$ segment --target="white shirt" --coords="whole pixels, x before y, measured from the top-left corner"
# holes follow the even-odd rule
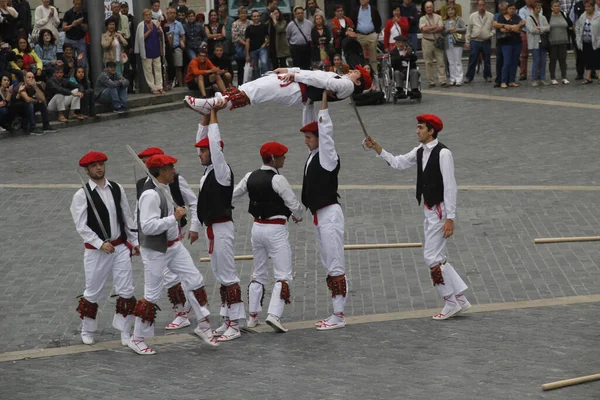
[[[88,213],[87,206],[87,198],[84,189],[82,188],[77,191],[73,197],[70,209],[77,231],[85,242],[99,249],[103,243],[102,239],[87,225],[87,217]],[[105,186],[101,187],[91,180],[88,180],[91,192],[96,191],[107,209],[109,216],[110,226],[104,229],[110,228],[111,236],[107,241],[112,241],[117,239],[122,235],[117,218],[116,206],[113,198],[109,181],[105,179]],[[120,184],[121,200],[120,205],[122,210],[124,226],[126,230],[127,240],[135,247],[138,243],[137,234],[133,231],[136,230],[132,217],[130,208],[124,190]]]
[[[179,227],[178,222],[175,218],[174,213],[174,208],[168,205],[168,215],[161,219],[160,196],[155,189],[144,191],[140,197],[139,202],[139,214],[141,231],[145,235],[158,235],[167,232],[167,240],[171,241],[176,240],[179,236]],[[160,184],[168,193],[170,189],[169,186],[164,184]]]
[[[296,68],[289,68],[287,73],[295,73],[295,82],[302,83],[311,86],[324,89],[335,92],[337,98],[341,100],[350,96],[354,91],[354,84],[347,76],[343,75],[341,76],[333,72],[317,71],[301,70],[295,67]]]
[[[339,157],[335,149],[335,144],[333,136],[333,125],[329,115],[328,109],[320,110],[318,114],[318,124],[319,134],[318,138],[319,146],[317,149],[310,151],[306,166],[304,173],[306,174],[309,165],[315,154],[319,153],[319,160],[322,167],[326,170],[332,172],[337,166]],[[314,116],[313,105],[309,100],[303,109],[303,125],[307,125],[315,120]]]
[[[392,26],[390,33],[389,44],[395,44],[395,40],[394,38],[401,35],[401,28],[398,23],[394,23]]]
[[[455,220],[456,214],[457,187],[454,172],[453,156],[449,149],[445,148],[440,151],[439,156],[440,170],[443,178],[444,190],[444,197],[443,204],[445,208],[447,219]],[[379,156],[385,160],[392,168],[399,169],[406,169],[417,165],[417,151],[423,147],[422,169],[424,170],[427,164],[433,148],[438,144],[438,140],[436,139],[424,145],[420,144],[408,153],[404,155],[394,156],[383,149]]]
[[[295,217],[299,219],[303,218],[304,212],[304,208],[297,199],[287,179],[274,168],[263,164],[260,169],[263,170],[273,170],[276,174],[271,181],[273,190],[283,199],[285,205],[292,213]],[[248,192],[247,186],[247,182],[252,172],[248,172],[244,177],[236,186],[233,193],[232,203],[236,202]],[[269,218],[270,219],[286,219],[286,216],[282,215],[277,215]]]
[[[206,167],[203,175],[200,180],[200,191],[201,191],[207,176],[213,169],[215,172],[215,177],[218,183],[223,186],[228,186],[232,185],[231,176],[231,170],[225,159],[223,151],[220,146],[221,139],[218,124],[215,123],[208,125],[208,134],[211,157],[212,164]],[[202,135],[206,132],[203,128],[198,130],[197,137],[198,141],[206,137]]]

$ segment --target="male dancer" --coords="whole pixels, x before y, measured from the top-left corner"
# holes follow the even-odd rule
[[[108,274],[112,272],[115,291],[119,296],[116,305],[116,312],[113,319],[113,326],[120,331],[122,344],[127,347],[130,337],[130,331],[136,300],[134,296],[131,257],[131,245],[135,250],[135,255],[139,254],[139,247],[129,206],[125,193],[121,185],[105,178],[105,163],[108,158],[104,153],[92,151],[83,156],[79,162],[89,177],[86,187],[78,190],[73,197],[70,209],[77,231],[84,241],[85,250],[84,255],[85,289],[77,309],[83,321],[81,335],[83,343],[88,345],[95,344],[93,335],[97,328],[97,320],[98,302],[106,298],[105,287]]]
[[[232,216],[233,172],[225,160],[221,138],[218,125],[217,112],[225,106],[218,105],[210,110],[210,115],[205,115],[200,123],[195,146],[199,149],[199,158],[205,170],[200,182],[200,186],[197,215],[200,223],[206,226],[206,236],[212,268],[216,280],[220,285],[221,305],[220,314],[223,319],[222,325],[213,332],[213,337],[222,342],[240,338],[239,319],[245,319],[245,314],[240,285],[234,261],[234,228]]]
[[[309,99],[313,101],[321,101],[323,91],[328,91],[330,102],[344,99],[355,93],[362,93],[363,89],[371,87],[372,81],[370,73],[358,65],[356,70],[352,70],[343,76],[333,72],[299,70],[299,68],[280,68],[260,78],[244,84],[237,88],[231,88],[222,95],[218,92],[216,97],[205,99],[195,98],[191,96],[186,96],[183,101],[192,109],[202,114],[208,114],[211,108],[218,104],[227,104],[231,110],[249,105],[255,105],[267,103],[273,103],[288,106],[294,106],[306,103]]]
[[[167,268],[165,268],[163,279],[163,285],[167,289],[168,297],[176,314],[175,319],[164,327],[166,330],[173,330],[183,328],[190,325],[189,316],[191,309],[189,303],[186,303],[186,298],[179,277]],[[198,226],[196,214],[197,212],[197,198],[184,177],[176,172],[174,181],[169,186],[171,195],[176,204],[181,207],[187,206],[191,210],[192,221],[188,236],[192,245],[198,238]],[[165,154],[163,150],[157,147],[149,147],[137,155],[144,162],[152,156]],[[144,185],[150,179],[146,177],[136,181],[137,200],[141,195]],[[181,229],[187,225],[186,217],[182,217],[179,223]]]
[[[145,342],[145,338],[154,336],[154,323],[163,286],[163,275],[165,266],[181,279],[183,289],[186,293],[186,297],[199,321],[193,332],[210,345],[217,347],[218,343],[213,339],[208,317],[210,313],[207,307],[207,296],[202,276],[195,266],[189,253],[182,243],[178,221],[186,214],[185,208],[181,207],[174,208],[168,200],[170,183],[174,181],[176,171],[174,165],[178,159],[165,155],[156,155],[149,158],[145,163],[150,173],[156,179],[157,185],[151,180],[146,182],[138,202],[138,231],[141,247],[141,255],[144,263],[145,277],[144,297],[135,306],[135,323],[134,334],[128,346],[137,353],[143,355],[156,354]]]
[[[254,218],[251,240],[254,258],[254,269],[249,287],[249,316],[246,327],[252,328],[260,324],[258,316],[261,311],[265,288],[264,287],[268,280],[268,258],[272,259],[275,282],[271,296],[266,323],[281,334],[288,331],[280,322],[285,304],[290,304],[290,294],[289,283],[292,278],[291,250],[288,237],[287,219],[291,216],[296,223],[302,220],[304,208],[296,198],[288,181],[279,171],[283,166],[288,149],[285,145],[275,142],[267,142],[259,149],[263,164],[261,168],[247,174],[233,190],[233,203],[247,193],[250,199],[249,212]]]
[[[443,128],[443,123],[439,117],[431,114],[417,115],[417,131],[418,139],[421,144],[405,155],[394,156],[386,151],[371,137],[367,138],[365,142],[366,146],[375,150],[393,169],[406,169],[417,165],[417,180],[416,197],[419,204],[424,200],[424,255],[425,263],[429,267],[432,281],[440,296],[444,298],[445,304],[441,312],[433,316],[433,320],[444,320],[470,309],[471,305],[463,293],[468,287],[452,266],[447,260],[446,249],[446,239],[453,235],[456,209],[457,188],[454,173],[454,164],[452,154],[448,148],[436,139]]]
[[[333,125],[328,112],[328,95],[324,91],[322,99],[322,107],[315,122],[313,107],[310,101],[305,105],[303,115],[304,126],[301,130],[304,134],[306,144],[310,151],[304,170],[304,176],[302,188],[302,202],[312,213],[318,247],[321,253],[321,260],[328,273],[326,281],[328,287],[332,294],[333,314],[327,319],[317,321],[316,328],[321,331],[337,329],[345,327],[344,309],[348,287],[346,282],[344,258],[344,216],[338,200],[338,175],[340,168],[340,160],[335,148],[333,136]]]

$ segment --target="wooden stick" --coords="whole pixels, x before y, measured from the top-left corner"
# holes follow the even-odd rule
[[[558,243],[579,242],[600,241],[600,236],[586,236],[584,237],[568,237],[546,238],[542,238],[534,239],[534,244],[541,244]]]
[[[379,244],[368,244],[346,245],[344,247],[345,250],[356,250],[379,249],[404,248],[415,248],[422,247],[422,243],[415,242],[417,243],[401,243]],[[242,255],[240,256],[235,256],[233,260],[240,261],[249,260],[253,260],[253,255]],[[200,258],[200,262],[210,262],[210,257],[204,257]]]
[[[559,381],[548,383],[542,385],[542,389],[545,391],[565,387],[571,386],[579,384],[593,381],[600,380],[600,373],[598,374],[590,375],[581,377],[573,378]]]

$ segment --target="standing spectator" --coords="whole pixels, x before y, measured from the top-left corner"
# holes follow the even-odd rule
[[[113,61],[108,61],[105,68],[102,73],[98,76],[95,87],[95,98],[97,103],[111,105],[114,112],[120,113],[126,111],[127,101],[127,90],[129,82],[117,72],[117,64]]]
[[[35,47],[35,52],[42,61],[43,69],[47,76],[52,76],[54,73],[54,68],[59,62],[57,58],[57,48],[55,44],[55,40],[50,30],[46,29],[41,29]]]
[[[520,57],[520,80],[527,80],[527,66],[529,53],[529,49],[527,39],[527,33],[524,25],[521,29],[521,44],[522,42]],[[534,5],[536,0],[525,0],[525,5],[520,9],[518,13],[518,17],[525,23],[529,17],[533,14]]]
[[[466,31],[466,26],[464,22],[461,18],[456,16],[456,9],[450,4],[446,9],[447,18],[444,22],[444,46],[449,65],[450,77],[450,84],[452,85],[461,86],[463,80],[462,59],[463,47],[463,42],[457,40],[457,34],[462,34],[463,38]]]
[[[363,48],[363,53],[368,60],[372,71],[377,71],[377,44],[378,36],[381,31],[382,25],[382,20],[376,7],[369,4],[369,0],[360,0],[360,6],[354,13],[352,19],[356,29],[357,39]]]
[[[121,33],[116,30],[118,19],[113,19],[112,17],[105,21],[107,31],[102,36],[101,44],[103,49],[103,63],[105,64],[110,61],[115,62],[117,71],[120,75],[122,72],[122,65],[123,63],[122,54],[127,45],[127,40],[123,37]]]
[[[575,30],[576,34],[577,47],[583,52],[583,60],[585,71],[585,78],[582,83],[587,84],[592,83],[592,71],[596,70],[596,76],[600,77],[600,12],[596,10],[592,0],[584,0],[584,7],[585,13],[578,19]]]
[[[27,0],[12,0],[12,5],[18,13],[18,36],[28,37],[31,31],[32,21],[31,13],[31,9],[30,5]]]
[[[19,14],[16,9],[8,5],[8,0],[0,0],[0,38],[1,38],[12,46],[16,45],[18,36]]]
[[[498,12],[494,16],[494,21],[492,22],[492,26],[496,31],[496,76],[495,81],[494,88],[501,88],[502,72],[503,65],[504,63],[502,49],[502,42],[504,38],[509,34],[505,32],[503,33],[500,28],[502,27],[501,20],[507,12],[508,0],[501,0],[498,6]]]
[[[205,99],[207,97],[206,86],[211,87],[213,83],[216,84],[221,93],[225,92],[226,88],[220,74],[220,70],[209,60],[205,49],[204,48],[199,51],[198,56],[191,61],[188,67],[186,78],[187,87],[191,90],[198,90]]]
[[[486,82],[491,82],[491,39],[493,35],[493,30],[492,26],[494,15],[486,10],[486,0],[478,0],[477,5],[477,11],[473,13],[469,16],[469,21],[467,27],[465,49],[470,50],[468,65],[468,69],[466,75],[466,83],[470,83],[474,78],[477,63],[480,55],[482,56],[484,67],[483,75]]]
[[[235,20],[234,18],[228,15],[228,6],[225,4],[220,4],[218,10],[219,18],[219,22],[224,25],[225,29],[226,37],[227,41],[223,43],[225,44],[224,50],[226,55],[230,56],[235,53],[235,48],[232,42],[232,26]]]
[[[80,89],[84,94],[81,103],[81,107],[77,116],[78,119],[87,119],[88,116],[95,116],[95,101],[94,90],[91,88],[83,67],[79,66],[74,70],[74,74],[69,80],[74,83],[78,85]]]
[[[293,65],[302,69],[309,70],[311,66],[310,64],[311,56],[311,33],[313,25],[312,22],[304,18],[304,9],[297,5],[293,10],[295,18],[292,22],[289,23],[286,29],[286,35],[290,48]]]
[[[187,21],[184,25],[184,29],[186,37],[186,54],[189,60],[196,58],[199,51],[202,47],[206,45],[208,38],[203,24],[196,21],[196,13],[192,10],[188,10],[187,17]]]
[[[23,130],[25,134],[37,136],[59,131],[50,127],[47,105],[43,90],[37,82],[33,72],[29,71],[25,75],[24,82],[19,85],[17,91],[17,98],[21,103],[24,109],[25,117],[23,124]],[[41,113],[43,124],[43,129],[36,128],[35,110]]]
[[[64,74],[62,66],[55,66],[53,76],[48,79],[45,92],[45,96],[47,101],[49,111],[58,111],[58,121],[67,123],[69,119],[85,119],[82,117],[77,116],[75,112],[80,110],[80,104],[81,100],[84,96],[84,92],[80,90],[79,85],[64,78]],[[69,114],[68,120],[64,115],[65,110],[69,108]]]
[[[215,67],[218,68],[218,73],[222,80],[226,89],[230,88],[232,84],[233,71],[231,59],[224,53],[224,48],[222,44],[217,44],[214,48],[213,54],[209,58]]]
[[[401,35],[409,39],[409,22],[408,18],[401,16],[401,9],[400,5],[394,5],[392,12],[392,18],[388,19],[385,25],[384,30],[384,51],[389,52],[396,47],[396,42],[394,38]]]
[[[342,5],[338,4],[334,6],[335,10],[335,17],[331,21],[333,39],[333,43],[334,49],[337,54],[342,54],[342,43],[346,36],[346,31],[353,31],[355,26],[351,18],[344,15],[344,9]]]
[[[270,45],[271,63],[273,69],[280,68],[286,68],[287,64],[286,59],[291,55],[290,50],[286,35],[287,22],[283,18],[281,11],[276,7],[270,14],[268,24],[270,35]]]
[[[571,20],[567,16],[561,9],[561,4],[559,0],[554,0],[551,5],[552,12],[549,16],[548,21],[550,27],[549,38],[550,47],[549,54],[550,61],[549,68],[552,85],[558,85],[556,78],[556,64],[559,63],[561,72],[561,79],[563,84],[571,83],[566,79],[567,71],[567,65],[566,61],[567,55],[567,46],[569,42],[569,32],[572,32],[573,28]]]
[[[582,80],[584,74],[583,51],[577,47],[575,32],[570,38],[573,43],[576,55],[576,68],[577,74],[575,80]],[[573,29],[575,29],[577,22],[581,16],[585,11],[584,6],[584,2],[585,1],[581,0],[574,3],[569,13],[569,17],[573,24]]]
[[[32,34],[34,38],[37,38],[40,30],[47,29],[51,31],[56,41],[58,38],[58,32],[57,27],[60,23],[58,12],[55,7],[50,5],[50,0],[42,0],[42,5],[38,6],[35,11],[35,20],[34,24],[35,26]]]
[[[186,13],[190,10],[186,7],[182,7],[177,9],[176,19],[183,25],[183,24],[187,23],[187,18]]]
[[[71,44],[78,54],[83,54],[82,64],[85,66],[87,63],[87,45],[85,39],[86,34],[88,31],[88,25],[87,16],[82,9],[82,0],[73,0],[73,7],[65,13],[63,18],[62,29],[65,33],[65,43]]]
[[[526,27],[528,39],[527,42],[533,57],[532,75],[532,86],[546,85],[545,79],[547,50],[541,46],[541,35],[546,34],[551,30],[547,20],[544,15],[541,14],[542,4],[539,2],[534,4],[534,12],[526,21]]]
[[[444,49],[436,47],[436,40],[438,40],[444,30],[444,25],[441,16],[433,13],[433,2],[427,1],[424,5],[426,15],[422,16],[419,21],[419,27],[422,33],[422,42],[423,56],[425,61],[427,78],[429,83],[429,87],[435,87],[435,79],[433,69],[433,62],[437,61],[438,78],[442,87],[447,87],[446,78],[446,71],[444,55]]]
[[[120,15],[127,17],[128,23],[128,30],[130,34],[129,38],[127,40],[128,42],[127,47],[128,61],[125,66],[125,77],[129,80],[130,84],[128,90],[130,94],[134,92],[134,81],[136,81],[135,77],[137,76],[137,61],[134,55],[135,39],[136,28],[134,25],[134,17],[129,12],[129,6],[126,1],[122,1],[120,5]]]
[[[501,84],[500,88],[515,87],[520,87],[516,82],[516,72],[519,65],[519,56],[521,53],[522,40],[521,39],[521,29],[525,22],[519,16],[515,14],[515,6],[514,3],[507,5],[506,14],[502,15],[494,25],[497,29],[499,33],[498,41],[501,43],[503,58],[503,62]]]
[[[161,50],[162,44],[159,36],[163,34],[159,21],[152,19],[152,12],[148,9],[143,9],[143,21],[138,24],[135,37],[136,38],[134,52],[140,55],[145,80],[153,94],[160,94],[164,93],[163,88],[163,84],[161,62]]]
[[[328,70],[332,63],[331,58],[333,54],[333,50],[331,47],[331,33],[325,24],[324,18],[320,13],[314,16],[314,24],[311,31],[312,53],[312,63],[322,69],[326,71]]]
[[[220,23],[218,19],[218,15],[217,11],[213,9],[209,11],[208,18],[208,24],[204,25],[206,35],[208,39],[208,54],[212,54],[214,50],[216,44],[223,43],[226,39],[225,29],[224,25]]]
[[[451,6],[455,8],[456,16],[456,18],[461,17],[462,17],[462,7],[461,5],[456,3],[456,0],[446,0],[446,4],[442,5],[441,9],[440,10],[440,14],[443,20],[447,20],[447,8]]]
[[[250,21],[247,18],[247,9],[241,6],[238,10],[238,15],[239,19],[232,24],[232,36],[233,44],[235,49],[234,58],[237,64],[238,70],[238,86],[243,84],[244,67],[246,58],[246,28],[250,25]]]
[[[152,19],[162,22],[166,19],[165,18],[160,7],[160,1],[156,0],[155,0],[151,2],[151,5]]]
[[[416,52],[418,49],[418,43],[419,23],[419,14],[416,5],[412,4],[412,0],[403,0],[401,7],[401,15],[405,17],[409,20],[409,37],[411,46]]]
[[[271,18],[271,16],[275,9],[278,9],[279,1],[280,0],[267,0],[267,6],[266,10],[262,13],[260,18],[260,22],[264,24],[268,23]]]
[[[173,65],[172,72],[174,69],[175,75],[175,82],[172,87],[183,86],[183,51],[185,48],[185,31],[181,23],[176,20],[176,10],[173,6],[167,9],[167,20],[163,28],[166,32],[168,47],[171,49],[173,61]],[[174,77],[171,72],[171,77]]]
[[[317,0],[306,0],[305,7],[305,19],[310,21],[314,26],[314,17],[319,14],[323,16],[323,18],[325,18],[325,14],[324,13],[319,7],[316,1]]]
[[[129,19],[126,15],[121,14],[121,6],[118,0],[113,0],[111,3],[111,15],[109,19],[113,18],[116,22],[116,30],[127,40],[129,40],[131,33],[129,29]]]
[[[245,33],[246,37],[246,56],[245,61],[248,62],[252,61],[253,67],[253,80],[258,78],[264,74],[269,68],[268,52],[269,40],[269,36],[266,25],[260,23],[260,13],[257,11],[252,11],[251,18],[252,24],[248,26]]]
[[[62,63],[63,68],[64,72],[64,75],[69,77],[73,76],[74,70],[77,67],[83,66],[83,62],[84,55],[80,53],[76,59],[73,55],[73,47],[69,42],[63,46],[63,54],[58,57],[58,61]]]
[[[9,75],[5,73],[1,74],[0,89],[0,132],[7,131],[5,130],[10,129],[10,127],[14,113],[8,110],[12,111],[11,106],[11,102],[13,94],[13,87],[11,79]]]
[[[42,61],[36,53],[30,46],[26,38],[19,38],[17,44],[17,48],[12,50],[15,54],[22,57],[23,61],[23,66],[19,67],[16,62],[16,60],[10,62],[11,68],[16,70],[25,72],[30,71],[34,73],[38,77],[42,76],[43,65]]]

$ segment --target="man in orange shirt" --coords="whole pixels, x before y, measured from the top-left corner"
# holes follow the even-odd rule
[[[190,90],[200,90],[201,96],[206,97],[206,85],[211,86],[214,82],[218,87],[219,91],[225,92],[226,88],[222,79],[219,73],[219,68],[215,67],[213,63],[208,59],[206,50],[203,47],[198,53],[197,57],[190,61],[187,71],[186,80],[187,85]]]

